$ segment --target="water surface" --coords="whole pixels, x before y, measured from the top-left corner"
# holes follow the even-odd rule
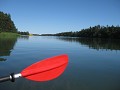
[[[106,39],[99,39],[79,38],[61,37],[33,36],[29,37],[25,36],[23,37],[15,38],[9,39],[11,38],[0,38],[0,76],[7,75],[9,75],[11,72],[18,73],[23,69],[35,62],[36,62],[43,59],[57,55],[63,54],[65,53],[69,55],[69,63],[67,68],[63,74],[58,78],[51,81],[45,82],[36,82],[24,79],[25,78],[18,79],[14,82],[16,83],[8,82],[0,83],[0,90],[28,90],[26,89],[33,90],[120,90],[120,40],[114,39],[116,40]]]

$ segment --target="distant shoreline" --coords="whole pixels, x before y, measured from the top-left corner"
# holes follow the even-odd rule
[[[53,34],[42,34],[39,36],[60,36],[75,37],[80,37],[95,38],[109,38],[116,39],[120,39],[120,26],[119,25],[115,26],[111,25],[113,26],[107,26],[109,25],[105,26],[96,25],[98,26],[91,27],[84,29],[83,29],[79,31],[73,31],[75,32],[72,31],[68,32],[64,32]]]

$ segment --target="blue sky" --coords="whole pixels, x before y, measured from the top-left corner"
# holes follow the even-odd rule
[[[87,27],[98,25],[98,24],[103,25],[120,25],[120,0],[0,0],[0,11],[2,11],[6,13],[10,13],[11,15],[11,17],[19,31],[28,31],[31,33],[45,34],[46,33],[55,33],[69,31],[78,31],[84,28],[89,28]]]

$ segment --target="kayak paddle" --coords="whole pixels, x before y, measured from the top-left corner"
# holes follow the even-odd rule
[[[51,80],[56,78],[63,73],[68,63],[68,55],[64,54],[62,55],[56,56],[42,60],[35,63],[29,66],[20,72],[21,73],[15,74],[13,73],[8,76],[4,77],[0,77],[0,82],[9,81],[10,81],[14,82],[16,78],[22,77],[26,78],[30,80],[37,81],[42,81],[40,82],[45,81]]]

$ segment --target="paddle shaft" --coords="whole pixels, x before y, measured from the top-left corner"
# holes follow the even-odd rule
[[[19,74],[17,74],[12,73],[8,76],[0,77],[0,84],[2,82],[9,81],[14,82],[16,78],[22,77],[21,76],[20,72]]]
[[[10,81],[11,80],[10,76],[3,76],[5,77],[0,77],[0,82]]]

